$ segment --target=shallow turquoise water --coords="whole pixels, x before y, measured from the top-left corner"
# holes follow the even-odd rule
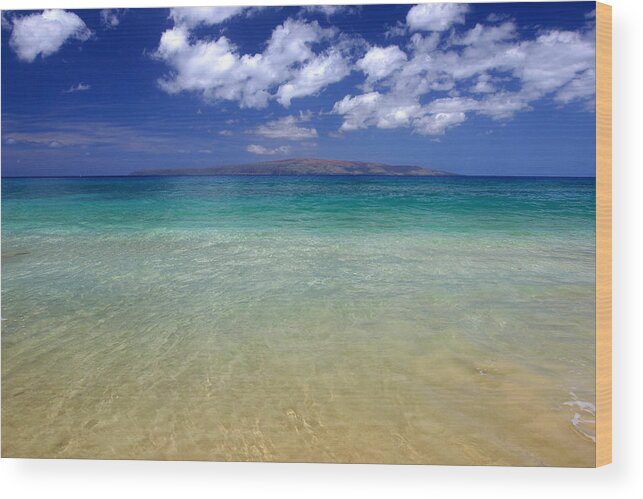
[[[594,179],[315,177],[160,177],[154,178],[2,179],[2,398],[4,455],[73,457],[550,465],[589,465],[593,464],[595,188]]]

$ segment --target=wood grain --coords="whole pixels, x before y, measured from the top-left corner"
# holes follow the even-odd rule
[[[596,382],[596,467],[611,463],[612,459],[612,299],[611,279],[612,261],[612,229],[611,225],[612,187],[612,7],[598,2],[596,8],[596,185]]]

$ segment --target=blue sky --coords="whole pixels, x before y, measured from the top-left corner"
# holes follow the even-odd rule
[[[7,176],[56,175],[118,175],[141,169],[209,166],[295,157],[346,159],[426,166],[465,174],[594,176],[595,166],[594,74],[594,2],[560,3],[447,4],[333,7],[147,9],[4,11],[2,17],[2,175]]]

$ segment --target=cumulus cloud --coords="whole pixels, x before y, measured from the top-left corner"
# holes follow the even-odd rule
[[[493,83],[492,78],[488,74],[484,73],[478,76],[475,84],[470,87],[469,91],[473,93],[491,93],[495,91],[495,87]]]
[[[346,96],[343,100],[336,103],[333,109],[334,113],[343,115],[344,119],[339,131],[348,132],[373,126],[383,129],[389,129],[403,127],[412,127],[418,133],[428,135],[442,135],[449,128],[457,125],[466,120],[465,113],[457,110],[449,111],[437,109],[433,110],[420,104],[416,99],[381,94],[377,92],[372,92],[356,96]]]
[[[347,96],[335,104],[332,113],[343,115],[343,122],[340,129],[343,133],[374,126],[381,129],[389,129],[403,127],[411,127],[415,132],[425,135],[443,135],[447,129],[463,123],[466,119],[466,111],[482,110],[482,106],[477,105],[477,101],[469,99],[465,102],[452,101],[448,99],[434,101],[428,105],[421,105],[416,98],[371,92],[356,96]]]
[[[372,92],[356,96],[349,95],[345,96],[342,100],[335,103],[332,112],[343,116],[343,122],[340,129],[342,131],[350,131],[365,128],[370,125],[376,125],[376,111],[378,103],[382,100],[382,95],[377,92]]]
[[[252,154],[261,155],[284,155],[289,154],[290,150],[291,150],[290,146],[282,146],[274,148],[270,148],[260,145],[252,144],[247,146],[246,150]]]
[[[39,55],[44,58],[53,54],[59,50],[67,40],[75,39],[83,42],[91,37],[91,32],[82,19],[73,13],[62,10],[54,9],[19,17],[14,17],[12,21],[13,27],[9,44],[20,60],[27,62],[33,62]]]
[[[395,45],[392,45],[384,48],[378,47],[372,47],[363,58],[358,61],[356,65],[360,69],[367,75],[367,81],[374,82],[386,77],[401,67],[407,60],[407,54]]]
[[[450,3],[431,3],[417,5],[411,8],[408,13],[406,18],[407,24],[412,31],[443,31],[447,30],[455,24],[463,24],[465,20],[465,15],[469,9],[468,5],[464,4]]]
[[[163,33],[155,56],[167,64],[169,71],[158,83],[168,93],[191,92],[210,102],[223,101],[238,102],[241,108],[265,108],[272,100],[288,108],[295,99],[316,95],[356,72],[362,77],[351,93],[336,101],[330,112],[341,117],[340,132],[347,132],[372,127],[387,129],[405,127],[416,133],[432,136],[442,135],[449,129],[460,125],[474,114],[496,120],[509,120],[517,113],[530,110],[536,101],[547,98],[564,105],[577,102],[589,109],[594,103],[595,63],[595,33],[592,22],[577,30],[553,29],[521,33],[518,25],[506,16],[488,16],[486,20],[471,27],[463,27],[469,6],[462,4],[427,4],[410,7],[405,24],[397,24],[387,38],[392,39],[404,34],[405,39],[383,46],[374,46],[359,38],[340,34],[338,29],[299,17],[288,19],[274,29],[259,53],[243,53],[228,36],[196,34],[194,28],[219,24],[250,11],[239,8],[172,9],[173,27]],[[313,137],[318,133],[314,127],[302,125],[302,117],[290,116],[258,126],[254,133],[266,138],[299,140]],[[334,8],[312,7],[299,11],[335,14]],[[265,148],[263,154],[279,154],[278,150]]]
[[[351,68],[348,62],[338,50],[333,49],[325,53],[313,57],[300,68],[294,72],[293,76],[288,82],[281,85],[277,92],[277,101],[281,104],[286,107],[290,106],[292,99],[316,94],[321,90],[331,84],[341,81],[351,72]]]
[[[595,100],[595,90],[596,80],[595,69],[591,68],[588,69],[577,77],[571,80],[556,92],[555,99],[559,102],[566,104],[573,101],[586,99],[589,107],[593,107]]]
[[[443,135],[448,128],[458,125],[466,120],[465,113],[461,112],[438,112],[440,113],[427,114],[417,119],[414,124],[417,131],[425,135]]]
[[[76,85],[73,85],[63,92],[66,93],[71,93],[90,90],[89,89],[92,87],[88,84],[86,84],[82,82],[81,82]]]
[[[332,112],[342,116],[341,132],[369,127],[386,128],[408,127],[421,134],[440,135],[450,128],[463,123],[471,113],[497,120],[511,119],[517,112],[529,110],[534,101],[548,96],[563,104],[581,100],[590,108],[594,98],[595,69],[595,38],[593,29],[577,31],[553,30],[542,32],[532,39],[521,39],[515,23],[508,21],[498,25],[477,25],[465,32],[444,37],[437,31],[428,34],[414,33],[405,51],[394,45],[386,48],[374,47],[355,65],[366,75],[365,93],[358,95],[349,95],[335,103]]]
[[[235,16],[239,15],[247,9],[247,7],[236,7],[232,6],[224,7],[190,7],[174,8],[170,9],[170,18],[172,18],[175,24],[190,29],[203,25],[207,26],[220,24]]]
[[[263,52],[254,54],[241,54],[237,47],[225,35],[215,39],[192,39],[189,29],[181,23],[163,33],[155,56],[170,65],[171,73],[159,81],[160,87],[169,93],[188,91],[199,93],[205,101],[225,100],[238,101],[243,108],[264,108],[271,99],[277,98],[283,105],[289,105],[293,98],[315,94],[327,85],[340,80],[347,74],[348,68],[342,61],[338,49],[316,54],[312,47],[337,36],[337,29],[323,28],[316,22],[289,19],[275,28]]]
[[[301,140],[312,139],[318,136],[317,130],[312,127],[308,128],[300,125],[301,123],[310,120],[311,113],[303,113],[298,116],[287,116],[267,123],[258,127],[255,131],[256,134],[267,138],[276,139]]]

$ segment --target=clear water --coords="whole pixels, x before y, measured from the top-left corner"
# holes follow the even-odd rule
[[[314,177],[160,177],[76,179],[4,179],[2,187],[2,451],[5,456],[533,465],[589,466],[594,462],[593,424],[594,382],[595,186],[594,179]]]

